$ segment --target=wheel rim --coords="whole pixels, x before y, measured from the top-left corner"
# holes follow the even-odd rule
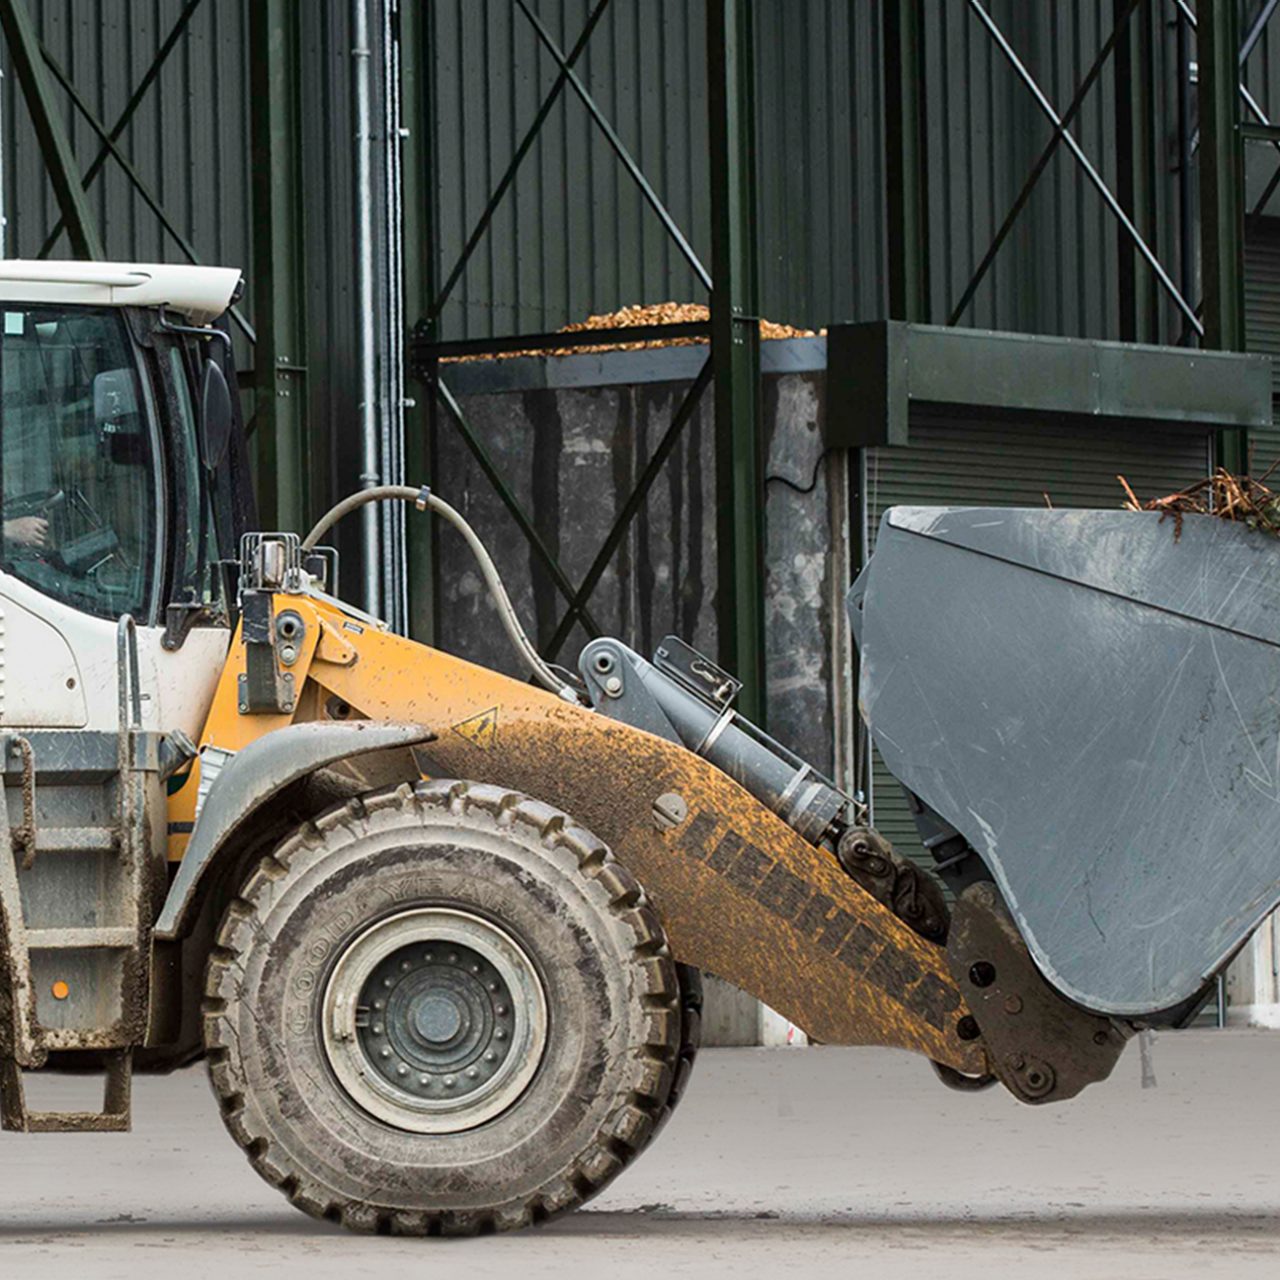
[[[323,1005],[323,1042],[335,1075],[354,1101],[370,1114],[407,1132],[456,1133],[484,1123],[505,1111],[523,1094],[539,1065],[547,1035],[546,999],[540,978],[525,952],[505,931],[484,918],[452,908],[420,908],[379,921],[354,940],[341,955],[326,986]]]

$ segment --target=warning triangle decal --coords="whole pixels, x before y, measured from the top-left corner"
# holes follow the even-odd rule
[[[496,706],[463,721],[453,727],[453,731],[481,750],[486,751],[492,750],[496,743],[498,709]]]

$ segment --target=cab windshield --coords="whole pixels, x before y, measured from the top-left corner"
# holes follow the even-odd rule
[[[117,309],[4,303],[0,328],[0,512],[3,518],[2,569],[42,592],[85,612],[112,619],[128,611],[143,621],[155,614],[161,561],[159,470],[144,386],[124,315]]]

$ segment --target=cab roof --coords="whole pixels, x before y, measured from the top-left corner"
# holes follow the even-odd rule
[[[242,276],[238,269],[191,265],[29,260],[0,260],[0,302],[50,303],[74,305],[168,307],[184,316],[191,324],[206,325],[225,312],[235,298]]]

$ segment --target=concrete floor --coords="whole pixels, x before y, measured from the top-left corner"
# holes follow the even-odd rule
[[[1280,1274],[1280,1035],[1266,1032],[1202,1031],[1163,1035],[1154,1046],[1155,1089],[1141,1089],[1138,1047],[1132,1044],[1113,1078],[1066,1105],[1036,1111],[998,1092],[962,1096],[944,1089],[922,1061],[883,1050],[712,1050],[700,1058],[687,1100],[657,1145],[588,1209],[533,1233],[463,1242],[360,1238],[299,1215],[254,1175],[218,1122],[202,1069],[138,1083],[132,1136],[0,1135],[0,1275],[25,1278],[176,1277],[423,1275],[554,1277],[860,1275],[876,1280],[981,1277],[1233,1277]],[[63,1096],[84,1082],[49,1081]]]

